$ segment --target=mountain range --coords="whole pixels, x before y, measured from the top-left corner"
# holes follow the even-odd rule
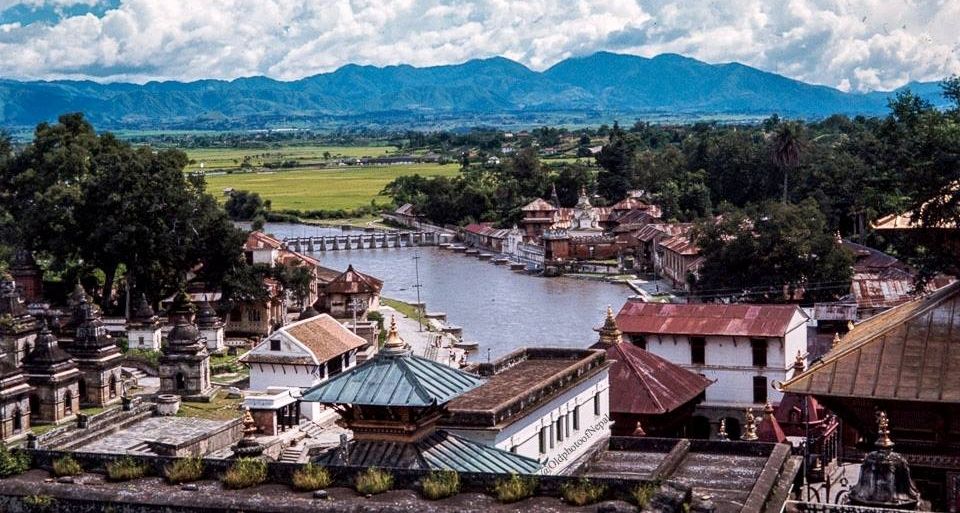
[[[100,83],[89,81],[28,81],[0,80],[0,126],[25,127],[54,119],[63,112],[83,111],[99,128],[170,128],[251,127],[365,124],[370,125],[467,125],[504,120],[514,123],[549,118],[572,124],[636,119],[761,118],[774,113],[789,117],[820,118],[834,113],[884,115],[891,92],[849,93],[825,86],[809,84],[737,63],[711,64],[670,53],[651,58],[602,52],[565,60],[540,73],[503,57],[472,60],[461,64],[426,67],[400,65],[383,67],[347,65],[334,71],[293,81],[280,81],[263,77],[188,82]],[[938,84],[929,82],[906,86],[935,103],[941,103]]]

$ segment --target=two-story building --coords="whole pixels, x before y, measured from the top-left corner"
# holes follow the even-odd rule
[[[727,430],[739,430],[745,407],[761,408],[768,402],[778,404],[783,395],[771,385],[789,380],[793,376],[798,353],[804,358],[807,353],[807,329],[808,317],[797,305],[711,304],[678,304],[648,303],[632,300],[626,303],[616,317],[617,325],[632,343],[675,364],[702,375],[714,382],[706,391],[703,403],[697,408],[699,431],[695,434],[702,437],[708,434],[712,423],[714,434],[721,418],[727,418]]]

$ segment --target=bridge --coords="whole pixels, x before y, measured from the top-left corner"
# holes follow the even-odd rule
[[[377,232],[357,234],[329,235],[285,238],[283,242],[289,248],[298,252],[316,252],[386,248],[399,248],[425,246],[436,246],[451,239],[451,235],[430,231],[400,231],[396,232]]]

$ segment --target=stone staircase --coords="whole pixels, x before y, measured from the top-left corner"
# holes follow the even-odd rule
[[[138,369],[130,367],[121,367],[122,373],[126,374],[130,376],[139,382],[139,380],[143,378],[148,377],[146,373]]]
[[[300,428],[308,437],[315,438],[319,436],[323,432],[323,428],[315,422],[305,419],[301,419]]]
[[[286,463],[297,463],[301,461],[301,459],[305,452],[306,446],[301,444],[299,445],[285,448],[282,452],[278,461]]]

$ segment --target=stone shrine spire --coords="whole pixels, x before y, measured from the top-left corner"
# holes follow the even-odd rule
[[[611,306],[608,304],[604,325],[598,330],[600,334],[599,343],[605,346],[622,343],[622,333],[618,326]]]
[[[862,465],[858,482],[850,491],[849,498],[851,504],[876,508],[886,508],[910,510],[916,509],[920,501],[920,495],[912,479],[908,463],[904,457],[892,450],[894,443],[890,437],[889,420],[885,412],[881,411],[877,414],[878,428],[877,449],[866,456]]]

